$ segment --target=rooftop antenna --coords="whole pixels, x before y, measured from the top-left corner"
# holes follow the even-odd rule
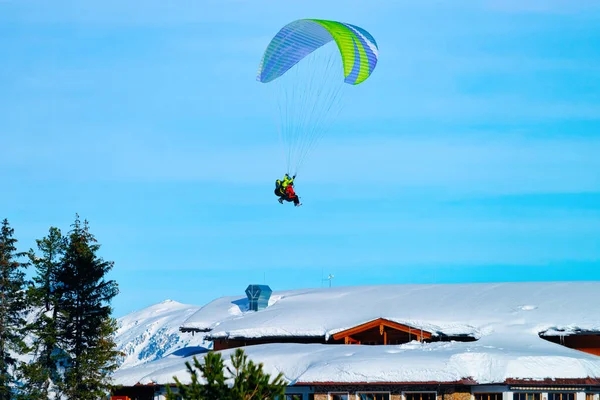
[[[333,274],[329,274],[327,278],[321,280],[323,281],[328,280],[329,282],[329,286],[331,289],[332,280],[334,277],[334,275]]]

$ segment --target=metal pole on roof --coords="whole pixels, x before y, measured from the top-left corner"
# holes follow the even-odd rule
[[[329,274],[327,278],[325,278],[321,279],[321,286],[323,282],[323,281],[328,280],[329,282],[329,286],[331,289],[331,282],[334,277],[334,275],[333,274]]]

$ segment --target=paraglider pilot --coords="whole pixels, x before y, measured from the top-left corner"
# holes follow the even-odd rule
[[[274,192],[279,198],[278,200],[282,205],[284,200],[290,202],[294,202],[294,205],[297,206],[301,205],[299,201],[299,198],[296,194],[293,188],[293,183],[296,175],[290,178],[287,172],[282,180],[276,180],[276,187]]]

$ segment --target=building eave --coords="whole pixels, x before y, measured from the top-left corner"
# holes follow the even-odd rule
[[[190,333],[188,332],[197,333],[203,333],[212,331],[212,328],[199,328],[187,327],[183,326],[179,328],[179,331],[183,333]]]
[[[583,386],[595,386],[600,385],[600,379],[589,377],[587,378],[557,378],[535,379],[517,379],[509,378],[502,382],[491,382],[481,383],[471,378],[467,378],[454,381],[384,381],[374,382],[360,381],[344,382],[328,381],[320,382],[298,381],[292,386],[330,386],[334,385],[338,386],[343,385],[412,385],[416,386],[419,385],[495,385],[502,384],[507,385],[538,386],[542,385],[549,386],[562,386],[566,385]]]
[[[226,335],[218,335],[214,336],[210,335],[206,335],[205,339],[210,341],[219,340],[242,340],[246,341],[267,340],[284,340],[288,341],[290,340],[313,339],[320,339],[325,340],[325,335],[292,335],[288,336],[281,335],[273,336],[271,335],[247,337],[248,336]]]
[[[521,385],[525,386],[538,385],[600,385],[600,378],[586,377],[588,378],[553,378],[537,379],[533,378],[525,379],[516,379],[512,378],[506,379],[504,383],[508,385]]]
[[[461,380],[453,381],[398,381],[380,382],[382,381],[374,382],[363,381],[341,382],[330,381],[320,382],[297,382],[292,386],[326,386],[361,385],[375,386],[388,385],[412,385],[416,386],[421,385],[475,385],[479,384],[475,380],[466,378]]]

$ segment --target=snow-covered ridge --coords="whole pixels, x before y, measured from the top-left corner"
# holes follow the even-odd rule
[[[179,332],[180,325],[191,315],[201,308],[197,306],[182,304],[171,300],[167,300],[136,312],[131,313],[117,320],[118,328],[116,336],[117,349],[125,354],[120,361],[120,368],[127,368],[143,364],[160,359],[173,354],[186,355],[205,351],[211,344],[205,340],[202,334],[191,335]]]

